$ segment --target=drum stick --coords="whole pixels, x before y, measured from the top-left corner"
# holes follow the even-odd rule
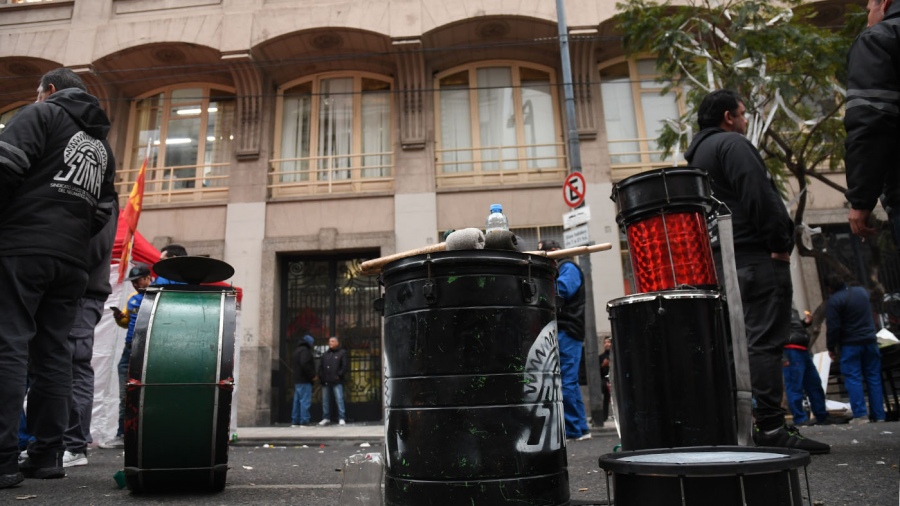
[[[447,247],[446,242],[441,243],[405,251],[382,257],[366,261],[360,264],[362,274],[377,274],[387,264],[393,261],[417,255],[445,251]]]
[[[529,251],[525,253],[529,254],[543,256],[554,259],[561,258],[566,258],[574,256],[592,253],[611,249],[612,245],[609,243],[603,243],[587,246],[581,246],[565,249],[550,251]]]

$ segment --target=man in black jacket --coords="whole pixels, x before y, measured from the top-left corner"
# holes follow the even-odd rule
[[[312,383],[316,378],[316,373],[312,347],[315,339],[309,334],[300,339],[292,357],[292,373],[295,386],[292,414],[292,427],[310,425],[310,410],[312,394]]]
[[[343,391],[344,376],[347,370],[346,350],[342,348],[337,337],[331,337],[328,344],[328,348],[321,358],[319,376],[322,386],[322,395],[323,417],[319,424],[323,426],[331,423],[331,397],[333,396],[337,405],[339,424],[345,426],[345,409]]]
[[[800,448],[812,453],[829,453],[830,446],[801,437],[796,428],[785,426],[785,413],[781,406],[783,393],[782,366],[782,351],[789,335],[792,288],[790,273],[790,255],[793,248],[793,224],[758,151],[746,138],[745,106],[741,98],[732,90],[719,90],[706,95],[698,109],[699,132],[684,155],[691,164],[707,171],[714,196],[725,204],[733,216],[735,260],[746,328],[755,424],[754,439],[757,445]],[[713,231],[712,239],[717,265],[721,267],[721,253],[717,231]]]
[[[72,385],[72,364],[67,337],[72,327],[79,297],[83,296],[88,279],[88,242],[110,220],[110,205],[117,197],[114,189],[115,163],[106,137],[111,124],[95,98],[88,94],[80,78],[68,69],[56,69],[41,77],[36,104],[23,107],[0,134],[0,315],[0,451],[0,489],[22,482],[23,478],[59,478],[66,475],[62,466],[63,434],[67,428]],[[28,431],[37,439],[29,448],[28,458],[19,466],[16,433],[18,418],[25,395],[26,373],[32,380],[27,409]]]
[[[895,242],[900,241],[900,164],[895,145],[900,132],[900,70],[895,63],[900,57],[900,3],[895,5],[892,0],[868,0],[868,28],[858,36],[851,48],[848,56],[846,112],[844,122],[847,133],[845,163],[848,189],[844,195],[850,204],[849,221],[853,233],[863,237],[875,236],[876,231],[869,220],[880,195],[890,220]]]

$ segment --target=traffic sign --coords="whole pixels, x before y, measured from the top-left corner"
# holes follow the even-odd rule
[[[569,212],[562,215],[564,229],[568,230],[578,225],[584,224],[590,221],[590,210],[588,206],[585,206]]]
[[[563,194],[565,203],[570,207],[574,208],[579,206],[584,200],[586,189],[586,183],[583,174],[579,172],[572,172],[566,179],[563,188]]]
[[[586,225],[581,225],[572,229],[564,231],[564,248],[570,248],[589,244],[590,240],[588,230],[588,226]]]

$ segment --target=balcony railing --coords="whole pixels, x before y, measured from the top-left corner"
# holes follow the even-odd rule
[[[272,198],[299,196],[385,192],[391,192],[394,188],[392,152],[272,159],[268,187]]]
[[[649,145],[655,145],[656,139],[645,139],[625,139],[609,141],[611,174],[613,181],[619,181],[631,176],[648,170],[674,166],[670,155],[670,159],[662,159],[663,151],[658,149],[621,151],[614,152],[614,146],[620,144],[640,146],[640,142],[645,142]],[[676,165],[681,166],[686,165],[682,153]]]
[[[472,148],[436,149],[437,188],[446,188],[489,185],[504,185],[563,181],[567,172],[566,160],[563,143],[539,144],[500,146],[491,146]],[[539,155],[539,150],[553,148],[553,154]],[[541,164],[545,167],[535,167]]]
[[[203,202],[226,202],[228,197],[228,163],[211,163],[211,164],[154,168],[146,168],[143,204],[157,204]],[[116,187],[122,206],[126,202],[139,172],[139,168],[118,170]]]

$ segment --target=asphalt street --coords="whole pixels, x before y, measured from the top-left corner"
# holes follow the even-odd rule
[[[354,453],[381,452],[383,448],[381,441],[362,442],[358,440],[333,440],[327,428],[321,430],[321,437],[267,441],[243,441],[230,448],[226,489],[219,493],[160,493],[137,495],[116,485],[113,476],[123,466],[123,451],[94,449],[89,456],[89,465],[68,469],[68,476],[60,480],[27,480],[20,486],[0,491],[0,504],[43,505],[100,505],[123,504],[264,505],[340,506],[343,460]],[[813,457],[807,471],[812,504],[819,506],[885,506],[898,504],[898,458],[900,454],[900,422],[806,428],[802,433],[832,445],[832,454]],[[598,466],[598,457],[613,451],[619,440],[613,431],[603,430],[586,442],[568,442],[567,450],[572,505],[607,504],[606,474]],[[804,487],[804,505],[810,504]],[[422,505],[433,504],[428,498],[423,498]],[[800,474],[801,483],[806,482],[802,468]]]

